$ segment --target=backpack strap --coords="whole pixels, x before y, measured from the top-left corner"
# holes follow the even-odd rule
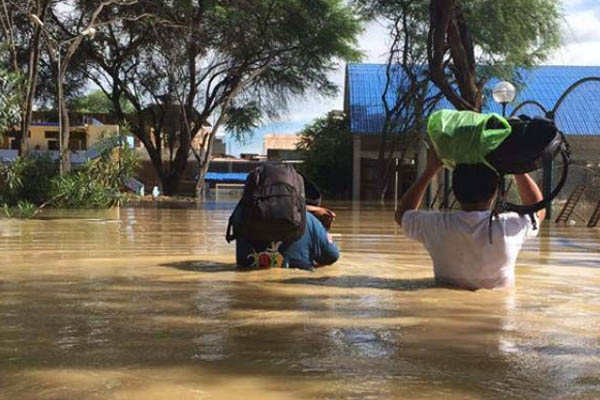
[[[498,191],[494,200],[494,206],[491,210],[488,223],[488,231],[489,243],[492,244],[493,242],[493,235],[492,224],[494,220],[499,218],[499,213],[503,212],[504,202],[500,200],[505,198],[506,188],[504,175],[499,175],[498,186]]]
[[[302,177],[304,185],[306,203],[310,205],[319,206],[321,205],[322,197],[321,192],[317,185],[308,178],[305,174],[298,170],[296,170],[298,174]]]
[[[540,202],[530,205],[519,205],[511,203],[505,203],[504,207],[506,211],[512,211],[516,212],[520,214],[530,214],[535,213],[540,210],[548,206],[554,199],[559,193],[562,189],[566,182],[568,174],[568,166],[570,162],[570,158],[567,149],[562,149],[561,154],[563,161],[563,169],[561,178],[559,182],[548,198],[543,198]]]
[[[228,244],[232,241],[237,239],[238,233],[236,227],[236,221],[234,221],[235,218],[238,210],[240,209],[243,199],[237,203],[237,204],[234,210],[230,216],[229,218],[225,237]]]
[[[535,218],[535,213],[531,213],[530,212],[529,217],[531,221],[533,230],[537,230],[538,228],[537,220]]]

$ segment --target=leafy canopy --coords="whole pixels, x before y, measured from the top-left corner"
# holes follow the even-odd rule
[[[519,69],[531,68],[544,62],[561,43],[562,0],[353,0],[366,17],[382,20],[392,27],[405,18],[411,22],[400,34],[416,38],[401,51],[400,56],[418,54],[427,46],[428,59],[423,65],[429,64],[428,77],[458,109],[478,109],[482,107],[485,83],[492,77],[520,82]]]
[[[470,29],[478,65],[487,67],[483,74],[496,76],[502,78],[511,79],[516,67],[530,68],[543,63],[560,44],[561,38],[561,26],[562,16],[560,0],[461,0],[460,5],[467,25]]]
[[[191,142],[207,122],[213,125],[210,135],[215,135],[222,125],[240,137],[245,135],[263,119],[282,113],[292,95],[330,95],[337,89],[330,78],[330,73],[338,68],[340,61],[357,60],[360,54],[356,49],[356,39],[361,30],[361,21],[342,0],[221,0],[195,1],[141,0],[134,5],[118,11],[119,21],[107,27],[101,27],[94,41],[85,43],[92,60],[90,69],[86,66],[90,79],[108,93],[115,107],[118,119],[123,119],[123,111],[116,100],[126,96],[135,109],[136,116],[132,119],[132,131],[146,147],[167,194],[174,191],[187,163]],[[179,108],[175,134],[164,125],[167,111],[172,114],[172,105]],[[176,141],[169,140],[170,163],[163,162],[161,147],[165,136]],[[101,0],[77,0],[77,7],[82,12]],[[201,163],[201,171],[206,171],[210,156],[210,148]]]
[[[115,114],[114,106],[110,98],[107,97],[105,93],[100,90],[95,90],[83,96],[73,99],[71,107],[75,112],[88,113],[108,113]],[[121,107],[123,108],[124,112],[129,113],[133,112],[133,107],[130,102],[123,98],[120,102]]]
[[[300,168],[319,188],[326,197],[345,198],[349,196],[352,188],[353,148],[353,142],[349,127],[348,117],[340,118],[330,114],[325,117],[316,119],[310,124],[304,128],[300,135],[300,142],[297,147],[301,152],[304,161]]]

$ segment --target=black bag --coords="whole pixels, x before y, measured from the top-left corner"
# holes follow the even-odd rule
[[[562,175],[554,189],[546,197],[536,204],[528,205],[519,205],[503,201],[500,208],[504,211],[512,211],[522,214],[532,214],[546,207],[559,193],[566,182],[570,160],[570,152],[568,143],[563,134],[556,126],[553,120],[542,118],[531,118],[521,114],[518,118],[512,118],[508,120],[512,128],[511,134],[493,151],[486,156],[486,160],[495,168],[500,175],[525,173],[534,171],[543,167],[546,162],[551,161],[557,156],[561,156],[563,164]],[[500,193],[501,197],[505,193]]]
[[[274,241],[281,241],[285,243],[290,243],[301,238],[305,231],[306,223],[306,205],[304,183],[303,177],[289,164],[277,164],[265,163],[258,167],[247,176],[242,198],[230,218],[225,239],[229,242],[243,236],[249,243],[266,243]]]
[[[510,135],[493,151],[486,156],[486,160],[501,174],[520,174],[534,171],[543,167],[544,162],[551,160],[561,151],[564,139],[552,120],[541,118],[530,119],[525,115],[518,118],[512,118],[508,120],[512,130]]]

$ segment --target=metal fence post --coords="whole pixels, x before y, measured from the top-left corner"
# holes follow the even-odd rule
[[[552,191],[552,184],[553,164],[553,160],[549,159],[544,162],[543,170],[542,187],[543,194],[544,198],[549,198]],[[552,203],[550,202],[546,208],[546,218],[550,220],[552,217]]]

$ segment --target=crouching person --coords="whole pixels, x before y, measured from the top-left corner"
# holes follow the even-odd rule
[[[312,270],[316,267],[333,264],[337,261],[340,255],[337,247],[327,229],[335,216],[331,211],[321,207],[306,205],[304,178],[289,164],[267,164],[259,166],[249,174],[245,184],[243,196],[230,218],[226,237],[227,241],[236,240],[236,262],[240,268],[266,268],[279,267]]]

